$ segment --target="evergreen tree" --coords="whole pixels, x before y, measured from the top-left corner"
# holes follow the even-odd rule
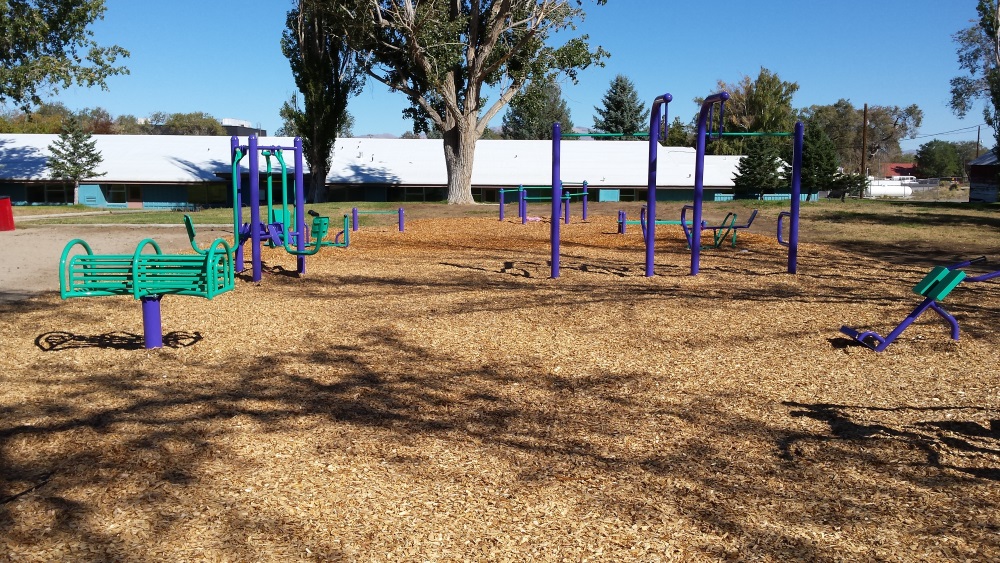
[[[635,133],[645,131],[649,113],[640,99],[633,83],[626,76],[619,74],[611,83],[609,88],[602,99],[603,106],[594,108],[598,115],[594,117],[594,129],[601,132],[615,133],[619,132],[629,136]]]
[[[692,146],[692,135],[688,126],[684,125],[676,115],[668,128],[663,144],[666,146]]]
[[[835,145],[822,128],[807,126],[804,133],[801,178],[801,192],[811,196],[820,190],[831,189],[838,173],[839,164]],[[786,170],[786,181],[790,186],[791,178],[791,167]]]
[[[772,192],[781,185],[782,181],[779,165],[781,162],[778,156],[778,149],[773,140],[765,138],[750,138],[746,144],[747,149],[746,154],[739,163],[734,181],[734,199],[762,199],[764,193]]]
[[[74,186],[73,199],[74,204],[79,202],[78,191],[81,179],[103,176],[107,172],[97,173],[97,168],[104,159],[96,147],[96,141],[91,134],[85,131],[77,117],[70,117],[64,124],[63,132],[59,136],[48,148],[51,155],[48,161],[48,167],[53,178],[72,181]]]
[[[532,81],[525,90],[513,97],[503,118],[502,133],[504,139],[552,139],[552,124],[559,121],[562,131],[567,133],[572,131],[573,125],[566,102],[562,97],[560,85],[554,81],[554,76],[537,81]]]

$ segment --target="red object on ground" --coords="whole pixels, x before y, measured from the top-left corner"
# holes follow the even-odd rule
[[[0,196],[0,231],[11,231],[15,229],[12,211],[12,207],[8,196]]]

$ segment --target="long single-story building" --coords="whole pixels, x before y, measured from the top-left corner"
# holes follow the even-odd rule
[[[14,205],[77,203],[98,207],[180,209],[202,206],[231,205],[231,138],[222,136],[95,135],[96,147],[103,157],[100,176],[84,180],[75,195],[72,184],[52,178],[48,170],[49,146],[57,139],[57,135],[0,134],[0,195],[9,196]],[[447,176],[441,140],[419,139],[344,138],[336,141],[327,180],[331,199],[339,201],[417,201],[445,199]],[[565,140],[561,148],[561,176],[564,183],[587,181],[592,200],[609,201],[645,199],[648,179],[649,144],[639,141]],[[498,202],[497,191],[525,185],[544,186],[551,185],[551,141],[482,140],[477,143],[471,187],[476,201]],[[658,193],[660,199],[690,200],[694,186],[695,150],[687,147],[660,147],[658,153]],[[706,199],[731,197],[739,156],[706,156],[704,182]],[[293,146],[292,137],[268,137],[260,139],[260,145]],[[286,154],[285,159],[292,174],[293,159]],[[245,158],[240,171],[248,175]]]

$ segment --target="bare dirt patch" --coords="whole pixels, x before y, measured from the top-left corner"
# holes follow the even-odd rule
[[[500,223],[494,218],[417,219],[402,234],[389,228],[360,230],[349,249],[331,249],[309,259],[307,277],[289,275],[295,261],[281,251],[264,249],[268,273],[260,284],[239,280],[236,290],[212,300],[166,296],[163,303],[167,348],[142,350],[139,305],[128,297],[61,300],[51,294],[0,304],[0,412],[0,551],[10,559],[57,560],[574,560],[623,561],[704,560],[995,560],[1000,556],[1000,397],[997,392],[1000,296],[995,283],[961,285],[944,304],[962,323],[962,340],[953,343],[939,318],[924,316],[882,355],[848,344],[837,330],[842,323],[887,332],[917,304],[910,288],[927,270],[901,259],[888,276],[884,259],[818,245],[802,245],[798,275],[785,274],[786,255],[770,235],[741,235],[739,247],[703,252],[701,276],[688,277],[689,257],[677,229],[660,228],[656,277],[644,278],[641,235],[616,235],[612,216],[564,226],[562,276],[549,280],[548,222]]]

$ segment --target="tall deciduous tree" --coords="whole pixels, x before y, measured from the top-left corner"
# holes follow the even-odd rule
[[[93,33],[87,28],[95,21],[103,18],[105,8],[103,0],[5,0],[0,3],[0,103],[11,102],[26,111],[31,105],[41,103],[39,91],[53,91],[75,84],[88,87],[98,86],[106,90],[106,79],[111,76],[129,73],[125,66],[115,66],[116,60],[130,56],[127,50],[117,46],[101,47],[92,39]]]
[[[953,34],[953,40],[958,44],[957,55],[960,69],[967,71],[967,75],[955,77],[951,81],[951,108],[960,117],[965,117],[978,101],[983,100],[983,115],[985,122],[993,129],[997,144],[993,150],[1000,148],[1000,0],[979,0],[976,8],[979,18],[977,24]]]
[[[59,136],[48,148],[51,155],[48,161],[48,167],[53,178],[72,181],[74,186],[73,199],[74,205],[80,201],[78,193],[81,180],[105,175],[107,173],[98,173],[97,168],[103,161],[103,157],[96,147],[96,141],[82,126],[78,118],[72,117],[65,121],[63,131]]]
[[[863,135],[865,129],[863,108],[857,108],[848,100],[842,99],[832,105],[812,106],[802,111],[802,117],[810,124],[809,128],[822,128],[835,144],[841,167],[848,171],[861,171],[863,137],[866,142],[867,154],[864,160],[873,168],[878,161],[890,162],[896,160],[900,154],[900,139],[915,136],[922,122],[923,111],[914,104],[906,107],[892,106],[868,106],[868,116],[867,133]]]
[[[212,116],[204,112],[192,112],[190,113],[176,113],[167,115],[160,130],[163,134],[174,135],[225,135],[225,130],[219,121]]]
[[[611,133],[623,133],[628,136],[621,139],[634,139],[631,135],[645,130],[648,123],[649,111],[640,99],[633,82],[626,76],[618,74],[612,81],[602,100],[602,106],[594,108],[597,114],[594,118],[594,129],[600,132]]]
[[[675,116],[666,132],[665,139],[663,143],[666,146],[692,146],[692,134],[689,127],[681,122],[680,118]]]
[[[799,88],[797,83],[783,80],[777,75],[762,66],[756,79],[744,74],[737,83],[731,84],[719,80],[716,91],[726,91],[731,95],[724,108],[724,131],[734,133],[757,132],[788,132],[792,130],[795,120],[795,112],[792,105],[792,98]],[[744,154],[748,149],[748,141],[744,138],[729,138],[712,143],[711,150],[716,154]],[[695,100],[700,107],[703,98]]]
[[[332,149],[339,132],[349,128],[348,99],[361,91],[367,66],[350,47],[346,38],[347,29],[340,17],[348,17],[344,12],[330,8],[329,4],[339,5],[344,2],[322,2],[315,0],[298,0],[296,7],[287,13],[286,26],[281,43],[282,51],[289,61],[296,84],[302,94],[304,108],[297,112],[297,103],[289,112],[298,135],[302,137],[304,156],[310,167],[310,187],[308,197],[313,203],[327,200],[326,178],[330,167]]]
[[[571,132],[573,128],[570,112],[564,99],[559,85],[553,78],[531,81],[524,91],[519,93],[513,97],[502,121],[502,134],[504,139],[552,139],[552,123],[559,123],[563,132]]]
[[[483,134],[489,123],[524,85],[533,80],[561,73],[575,80],[578,70],[599,62],[607,53],[600,48],[592,51],[585,36],[573,38],[559,46],[552,37],[555,32],[571,28],[585,14],[574,0],[450,0],[428,1],[400,0],[322,0],[325,5],[336,8],[352,33],[352,43],[357,50],[367,53],[373,65],[369,74],[392,90],[404,93],[412,104],[405,114],[415,119],[415,132],[441,132],[447,170],[449,203],[472,203],[471,178],[476,142]],[[490,88],[495,98],[487,99],[483,88]]]

